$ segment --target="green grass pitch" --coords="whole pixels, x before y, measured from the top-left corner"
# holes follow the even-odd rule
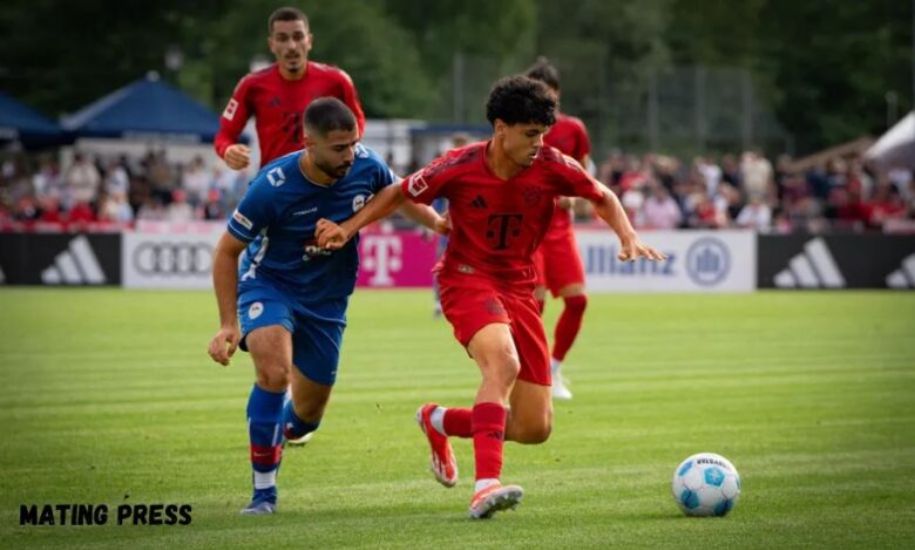
[[[455,441],[462,478],[454,490],[441,488],[427,471],[427,449],[412,416],[423,401],[464,406],[470,404],[479,376],[443,320],[432,321],[430,293],[358,291],[352,299],[339,379],[321,430],[306,448],[287,450],[280,476],[280,512],[272,517],[239,517],[250,491],[244,407],[253,377],[250,357],[240,352],[227,369],[210,362],[204,348],[217,327],[214,301],[210,294],[92,290],[4,289],[0,291],[0,425],[4,431],[0,451],[0,545],[5,547],[220,548],[232,547],[361,548],[811,547],[910,548],[915,544],[915,294],[886,292],[760,293],[750,295],[592,296],[583,331],[566,364],[575,400],[556,404],[553,438],[541,446],[506,445],[504,479],[527,489],[522,506],[484,523],[465,518],[472,487],[472,456],[469,441]],[[668,489],[674,466],[699,450],[721,453],[735,463],[744,481],[741,500],[729,517],[698,519],[681,516]],[[34,504],[191,503],[192,523],[186,526],[115,526],[19,526],[19,505]],[[551,327],[560,304],[548,305],[547,321]]]

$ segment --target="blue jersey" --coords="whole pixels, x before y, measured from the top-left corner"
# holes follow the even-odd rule
[[[276,285],[305,304],[349,296],[354,289],[358,267],[358,235],[338,251],[327,251],[317,248],[315,240],[315,226],[319,219],[326,218],[338,224],[353,216],[376,193],[395,180],[395,176],[378,154],[361,144],[357,144],[353,163],[347,175],[328,186],[318,185],[308,180],[298,164],[303,151],[288,154],[275,160],[261,169],[229,220],[228,231],[236,238],[249,244],[239,265],[239,285],[243,288],[247,281],[258,281]]]

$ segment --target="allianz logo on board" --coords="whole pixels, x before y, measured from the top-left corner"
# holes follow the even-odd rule
[[[589,245],[585,247],[584,261],[587,275],[599,276],[678,277],[682,271],[696,284],[702,286],[713,286],[722,282],[731,271],[731,254],[727,245],[722,241],[713,237],[704,237],[697,240],[690,245],[683,260],[680,252],[672,250],[663,250],[667,258],[662,261],[655,262],[642,258],[632,262],[626,262],[618,260],[619,247],[615,245]],[[685,266],[681,271],[681,265]]]

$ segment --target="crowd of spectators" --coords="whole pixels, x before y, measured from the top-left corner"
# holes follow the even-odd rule
[[[138,220],[185,222],[197,220],[224,220],[242,195],[250,177],[248,173],[231,171],[219,163],[208,169],[202,157],[197,157],[187,164],[169,162],[164,151],[151,151],[142,158],[134,159],[123,156],[106,159],[77,152],[69,165],[61,167],[53,154],[31,157],[20,155],[5,159],[0,167],[0,224],[21,226],[88,225],[130,226]]]
[[[660,155],[635,156],[614,152],[598,165],[597,176],[618,194],[638,229],[703,228],[750,228],[762,232],[802,232],[890,230],[895,227],[912,229],[915,216],[915,183],[911,170],[874,171],[859,157],[835,158],[807,170],[797,172],[791,158],[781,155],[774,164],[757,151],[747,151],[740,155],[725,155],[719,158],[697,157],[687,164],[676,158]],[[579,219],[589,219],[588,209],[579,204],[576,213]]]
[[[870,169],[860,158],[836,159],[803,172],[793,171],[791,158],[780,156],[774,164],[754,150],[737,156],[697,157],[688,163],[670,156],[649,154],[642,156],[613,152],[597,164],[597,177],[617,193],[638,229],[711,228],[751,228],[761,232],[887,230],[890,226],[915,227],[915,184],[912,171],[896,170],[881,174]],[[142,158],[101,158],[76,152],[68,166],[59,166],[56,155],[6,157],[0,166],[0,226],[99,224],[130,226],[137,220],[173,221],[222,220],[234,209],[252,174],[231,171],[218,162],[209,168],[200,156],[185,164],[170,162],[164,151],[150,151]],[[587,203],[577,202],[574,211],[579,222],[594,220]]]

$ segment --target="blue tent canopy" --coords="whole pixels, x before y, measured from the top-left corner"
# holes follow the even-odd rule
[[[62,142],[65,137],[60,127],[51,120],[24,104],[0,91],[0,141],[20,141],[25,147],[49,145]]]
[[[177,89],[159,80],[155,73],[147,77],[129,84],[88,105],[76,113],[63,119],[62,126],[80,137],[116,137],[153,136],[170,139],[212,142],[218,130],[220,118],[215,113]]]

